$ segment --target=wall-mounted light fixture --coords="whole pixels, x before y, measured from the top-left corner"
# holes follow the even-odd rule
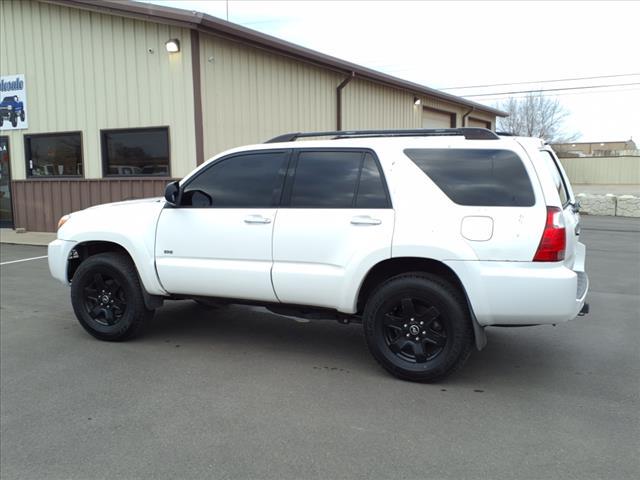
[[[180,51],[180,44],[178,39],[169,39],[165,44],[166,49],[168,53],[176,53]]]
[[[421,99],[419,97],[415,96],[414,97],[414,105],[417,106],[421,105]]]

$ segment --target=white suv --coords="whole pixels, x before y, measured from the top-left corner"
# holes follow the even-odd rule
[[[283,135],[263,144],[233,149],[214,157],[180,181],[168,185],[164,199],[137,200],[97,206],[61,218],[57,239],[49,245],[49,265],[53,277],[71,286],[71,299],[77,319],[90,334],[105,341],[130,338],[166,299],[193,299],[203,304],[237,303],[264,306],[277,314],[362,322],[368,347],[378,362],[392,374],[407,380],[431,381],[448,375],[463,364],[474,345],[480,350],[486,342],[484,327],[556,324],[588,312],[584,245],[579,242],[579,212],[569,182],[553,151],[540,139],[501,136],[484,129],[464,128],[440,130],[329,132]]]

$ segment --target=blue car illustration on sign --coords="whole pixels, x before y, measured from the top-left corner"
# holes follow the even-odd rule
[[[11,123],[13,127],[16,127],[18,123],[18,117],[23,123],[25,120],[25,112],[23,102],[20,101],[18,95],[10,96],[4,97],[0,103],[0,127],[4,124],[5,119],[8,119]]]

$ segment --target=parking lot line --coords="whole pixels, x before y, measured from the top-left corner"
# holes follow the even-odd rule
[[[17,263],[40,259],[47,258],[47,255],[43,256],[33,257],[29,258],[16,260],[4,262],[0,263],[0,266],[3,266],[9,264]]]

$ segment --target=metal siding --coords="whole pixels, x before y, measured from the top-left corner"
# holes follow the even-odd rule
[[[58,220],[62,215],[98,204],[137,198],[142,198],[162,195],[166,184],[171,180],[167,178],[143,179],[135,179],[102,179],[80,180],[63,179],[57,180],[18,180],[11,183],[15,204],[19,206],[14,213],[14,222],[16,227],[25,228],[30,231],[55,231]]]
[[[100,138],[100,129],[169,126],[171,153],[171,174],[179,178],[196,167],[193,92],[190,37],[188,29],[103,14],[32,1],[14,2],[0,1],[0,70],[2,74],[25,73],[29,130],[2,131],[10,137],[13,179],[25,179],[24,134],[70,131],[82,131],[84,170],[86,178],[102,177]],[[181,53],[168,55],[163,43],[170,38],[179,38]]]
[[[640,157],[580,157],[576,158],[559,158],[572,184],[640,184]]]
[[[258,143],[284,132],[307,130],[330,130],[335,128],[336,110],[336,88],[342,77],[336,73],[282,56],[211,35],[201,34],[201,70],[205,159],[226,149],[245,144]]]
[[[343,129],[418,128],[421,123],[420,116],[421,108],[414,105],[414,95],[407,92],[360,79],[356,77],[343,89]]]

